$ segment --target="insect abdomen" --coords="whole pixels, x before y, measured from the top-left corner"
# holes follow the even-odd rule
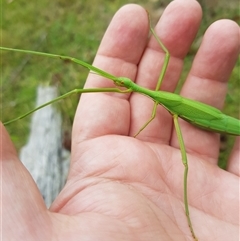
[[[226,115],[216,108],[203,103],[186,98],[180,96],[172,93],[168,93],[160,91],[158,95],[159,103],[161,104],[173,114],[177,114],[181,118],[195,125],[204,129],[215,131],[215,132],[226,133],[234,135],[240,135],[240,120]]]

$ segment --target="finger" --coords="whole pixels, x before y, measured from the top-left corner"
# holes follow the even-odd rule
[[[46,211],[46,207],[44,203],[43,199],[35,183],[26,169],[23,165],[18,159],[16,151],[4,126],[0,122],[0,128],[1,142],[0,144],[1,148],[0,150],[1,174],[2,181],[1,185],[2,189],[2,195],[1,199],[3,207],[2,212],[2,217],[4,220],[2,229],[6,232],[14,227],[15,232],[12,233],[13,236],[19,234],[20,231],[23,235],[25,230],[27,236],[31,230],[28,230],[28,226],[34,229],[33,217],[38,217],[37,219],[41,224],[43,223],[42,216],[38,214],[42,210]],[[16,237],[11,240],[19,240],[19,237]]]
[[[148,23],[146,11],[140,6],[131,4],[125,6],[118,11],[112,20],[103,38],[93,65],[98,67],[116,76],[123,76],[128,77],[134,80],[136,75],[137,66],[145,46],[148,35]],[[107,94],[100,93],[96,94],[90,94],[82,95],[76,114],[75,119],[73,133],[73,141],[78,143],[84,140],[95,137],[108,134],[122,134],[127,135],[129,131],[130,113],[130,106],[128,100],[129,95],[125,94]],[[86,83],[85,88],[96,87],[113,87],[113,82],[97,75],[90,75]]]
[[[190,72],[181,92],[181,95],[202,102],[220,109],[223,107],[225,97],[227,89],[227,82],[238,57],[240,45],[239,38],[239,27],[235,22],[228,20],[221,20],[212,24],[206,32],[199,50],[195,58]],[[209,158],[210,162],[217,164],[217,159],[219,152],[219,135],[211,132],[201,130],[185,122],[181,122],[181,125],[187,150]],[[176,139],[176,135],[173,138],[173,145],[178,146]]]
[[[183,60],[189,49],[196,35],[201,19],[201,9],[197,1],[187,0],[176,0],[178,1],[173,1],[168,5],[155,28],[156,33],[169,51],[171,56],[166,75],[163,82],[161,89],[170,92],[174,91],[180,76],[183,65]],[[154,37],[152,36],[143,56],[138,70],[137,81],[138,84],[150,89],[155,89],[164,62],[165,52],[161,48]],[[167,111],[160,107],[158,107],[156,118],[139,134],[138,138],[145,140],[169,143],[172,129],[172,118]],[[150,117],[153,108],[153,104],[152,100],[138,94],[133,94],[131,97],[131,102],[133,111],[131,118],[132,119],[131,134],[135,134]]]
[[[227,167],[227,171],[228,171],[236,175],[236,176],[240,176],[240,158],[239,160],[240,152],[240,137],[237,137],[235,143],[230,157],[228,163]]]

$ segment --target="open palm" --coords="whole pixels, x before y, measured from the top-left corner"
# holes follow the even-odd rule
[[[152,100],[138,94],[94,93],[82,95],[76,114],[73,128],[71,165],[66,185],[48,211],[35,184],[23,165],[17,160],[15,151],[4,128],[1,127],[3,146],[2,152],[3,168],[3,234],[6,240],[79,240],[128,240],[145,241],[192,240],[184,211],[183,194],[183,166],[171,115],[161,107],[158,108],[156,117],[136,138],[132,137],[150,117],[153,105]],[[219,149],[219,135],[198,129],[183,121],[179,121],[188,154],[189,168],[188,189],[190,214],[194,229],[199,240],[209,241],[216,240],[238,240],[239,224],[239,168],[237,169],[239,150],[237,144],[229,160],[228,170],[224,171],[217,167],[217,161]],[[111,23],[103,39],[95,60],[94,65],[117,76],[125,76],[134,80],[140,85],[153,89],[155,88],[164,58],[164,53],[152,37],[148,42],[148,19],[145,10],[136,5],[127,5],[118,11]],[[181,94],[186,97],[204,102],[218,108],[222,108],[228,79],[239,53],[239,28],[233,21],[222,20],[213,24],[206,33]],[[201,17],[201,10],[197,2],[190,0],[179,0],[171,3],[165,11],[156,27],[157,33],[171,53],[171,58],[168,70],[162,86],[163,90],[174,91],[183,66],[183,60],[197,32]],[[111,87],[111,81],[91,73],[86,83],[86,87]]]

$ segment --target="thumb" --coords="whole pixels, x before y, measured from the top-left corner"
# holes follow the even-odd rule
[[[33,228],[34,223],[33,222],[34,217],[39,216],[40,212],[46,209],[43,199],[35,183],[30,174],[24,166],[18,159],[16,150],[12,143],[8,134],[5,128],[0,121],[0,150],[1,180],[2,184],[1,185],[2,189],[1,194],[2,203],[3,207],[1,216],[4,221],[3,224],[3,234],[7,237],[12,237],[16,234],[16,238],[19,238],[18,233],[29,232],[31,228]],[[15,231],[12,233],[13,226]],[[11,233],[6,233],[9,231]]]

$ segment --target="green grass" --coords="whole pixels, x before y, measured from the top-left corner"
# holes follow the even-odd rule
[[[92,62],[102,37],[114,13],[122,6],[131,2],[122,0],[109,0],[73,1],[61,0],[51,1],[43,0],[36,2],[21,0],[9,0],[1,3],[2,14],[1,19],[1,46],[5,46],[66,55],[72,56],[90,63]],[[85,81],[88,71],[78,65],[67,62],[60,61],[37,56],[33,56],[16,53],[1,52],[1,85],[2,87],[0,95],[2,101],[1,112],[1,120],[5,121],[10,120],[21,114],[26,112],[34,107],[36,87],[41,83],[46,85],[51,84],[57,85],[59,89],[59,95],[75,88],[81,88]],[[238,21],[239,17],[238,0],[232,0],[231,4],[227,4],[222,0],[218,1],[218,5],[214,4],[214,1],[206,0],[200,1],[204,10],[204,16],[201,27],[195,42],[185,60],[185,67],[180,81],[183,82],[191,65],[194,56],[197,50],[199,41],[210,24],[217,19],[228,18]],[[239,107],[239,62],[234,70],[231,78],[225,111],[227,114],[238,117]],[[7,127],[15,144],[18,149],[26,143],[30,118],[26,118]],[[72,96],[60,104],[64,122],[64,130],[70,130],[79,96]],[[139,4],[147,8],[155,20],[161,11],[169,1],[163,1],[161,2],[140,0],[142,1],[131,1]],[[229,151],[233,141],[225,145]],[[227,159],[224,155],[220,160]],[[223,152],[225,156],[227,152]]]
[[[90,63],[92,62],[102,37],[112,17],[116,11],[129,1],[92,0],[72,1],[63,0],[53,1],[42,0],[38,2],[31,2],[24,0],[18,1],[2,2],[1,45],[17,48],[26,49],[72,56]],[[67,62],[60,61],[37,56],[33,56],[16,53],[2,52],[1,69],[2,67],[1,79],[2,89],[1,93],[2,105],[2,113],[1,120],[5,121],[10,120],[34,107],[36,88],[38,84],[54,84],[58,86],[60,95],[75,88],[82,88],[86,79],[88,71],[78,65]],[[19,121],[7,127],[18,149],[25,143],[28,131],[29,121],[31,117]],[[64,128],[68,129],[71,126],[79,96],[73,96],[60,104],[64,119]]]

